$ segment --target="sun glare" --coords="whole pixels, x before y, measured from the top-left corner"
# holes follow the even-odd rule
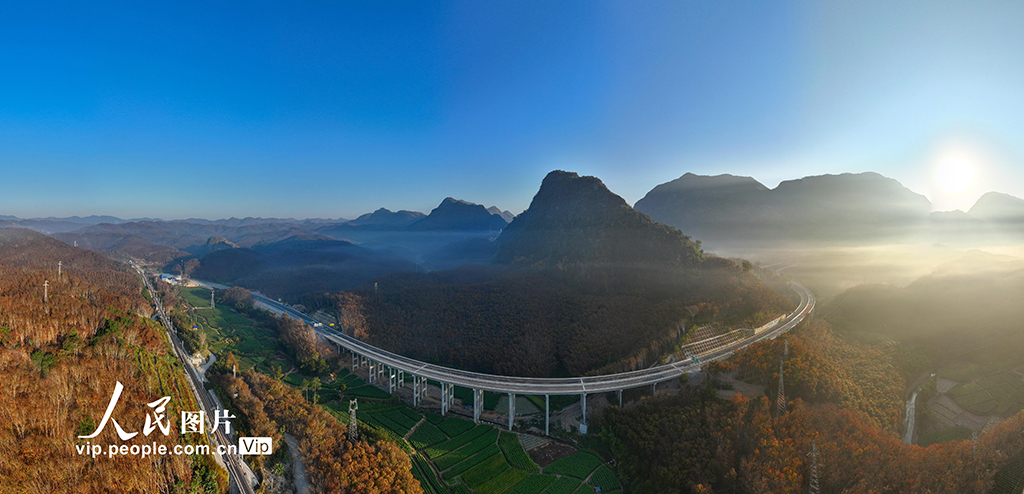
[[[938,164],[935,173],[935,180],[942,190],[950,194],[960,194],[969,189],[973,182],[975,173],[971,164],[962,158],[957,157],[945,159]]]

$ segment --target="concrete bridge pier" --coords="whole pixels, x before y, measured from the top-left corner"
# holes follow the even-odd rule
[[[584,432],[586,429],[587,421],[586,393],[581,393],[581,404],[582,418],[581,425]]]
[[[376,384],[376,362],[371,360],[369,363],[368,372],[368,382],[372,384]]]
[[[389,394],[394,393],[397,383],[397,374],[394,368],[390,367],[388,369],[389,387],[389,391],[388,389]]]
[[[549,435],[550,409],[550,404],[549,395],[545,395],[545,435]]]
[[[479,424],[483,412],[484,404],[483,395],[484,391],[479,389],[473,389],[473,411],[474,423]]]
[[[405,373],[402,369],[398,370],[398,387],[400,388],[404,388],[405,384]]]
[[[616,391],[617,396],[618,400],[618,405],[621,410],[622,406],[622,399],[623,389],[622,391],[621,389]]]
[[[412,375],[413,383],[413,406],[415,407],[419,405],[421,391],[420,386],[420,381],[419,376]]]
[[[454,403],[454,384],[446,383],[440,383],[441,393],[441,416],[445,415],[450,410]]]
[[[516,395],[512,392],[508,393],[509,397],[509,404],[508,417],[509,423],[508,427],[510,432],[512,430],[514,423],[516,399]]]

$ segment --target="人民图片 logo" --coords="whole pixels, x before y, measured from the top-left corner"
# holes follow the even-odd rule
[[[171,446],[164,444],[158,444],[154,441],[150,444],[112,444],[107,446],[107,456],[111,458],[118,455],[135,455],[145,457],[152,455],[181,454],[211,454],[211,447],[207,444],[179,444]],[[208,432],[213,437],[223,425],[224,435],[231,435],[231,419],[237,418],[227,410],[218,409],[213,411],[213,421],[207,428],[208,417],[204,411],[181,411],[180,430],[182,434],[204,434]],[[128,432],[113,416],[124,388],[123,384],[118,381],[100,423],[91,434],[76,436],[80,439],[90,439],[98,437],[110,422],[123,443],[136,438],[140,431]],[[143,436],[147,437],[157,430],[168,437],[172,428],[171,420],[166,411],[171,396],[165,396],[146,405],[152,409],[146,416],[142,429]],[[217,444],[216,450],[217,454],[267,455],[272,453],[272,437],[240,437],[238,444]],[[94,458],[104,453],[102,445],[87,442],[76,446],[78,454],[88,454]],[[219,443],[218,439],[211,437],[212,442]]]

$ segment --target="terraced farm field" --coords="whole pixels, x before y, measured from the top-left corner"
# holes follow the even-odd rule
[[[1005,416],[1015,413],[1024,407],[1024,380],[1015,374],[1008,372],[997,372],[974,377],[968,382],[957,385],[949,393],[962,408],[980,415],[994,414],[1001,416]]]
[[[619,492],[622,488],[613,472],[596,457],[589,454],[577,454],[564,459],[548,467],[543,474],[523,448],[518,435],[485,424],[477,425],[465,419],[454,417],[441,417],[432,413],[420,414],[401,403],[369,403],[365,411],[360,403],[360,419],[400,437],[405,437],[415,450],[413,472],[427,493],[436,494],[462,493],[497,494],[506,493],[521,494],[594,492],[596,487],[601,487],[603,492]]]

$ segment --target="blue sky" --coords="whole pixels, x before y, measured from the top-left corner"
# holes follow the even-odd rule
[[[657,185],[686,173],[751,175],[772,188],[782,180],[823,173],[878,171],[929,197],[938,209],[968,208],[981,193],[992,189],[1024,197],[1024,26],[1024,5],[1018,2],[908,3],[880,2],[515,2],[315,2],[145,5],[85,3],[0,6],[0,212],[20,216],[111,214],[123,217],[350,217],[382,207],[428,211],[448,196],[522,212],[548,170],[564,169],[597,176],[632,204]],[[946,193],[935,185],[933,168],[952,153],[971,165],[977,179],[963,194]]]

